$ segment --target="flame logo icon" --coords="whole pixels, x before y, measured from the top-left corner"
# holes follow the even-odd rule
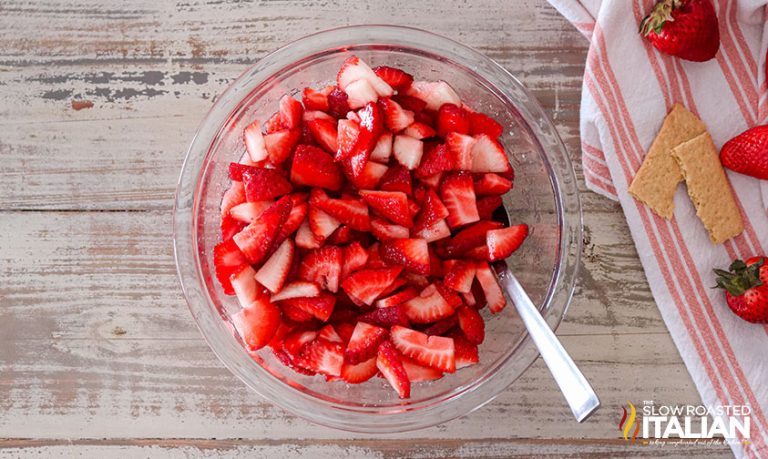
[[[628,402],[629,410],[629,414],[626,407],[622,407],[623,411],[623,415],[618,425],[619,429],[623,434],[624,441],[630,441],[634,444],[640,428],[640,423],[636,421],[637,414],[635,406],[630,402]],[[630,432],[634,424],[635,428],[631,438],[630,436]]]

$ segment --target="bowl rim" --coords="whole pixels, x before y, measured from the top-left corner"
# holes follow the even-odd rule
[[[201,288],[201,265],[196,247],[198,225],[196,211],[202,191],[200,180],[204,173],[205,160],[210,150],[219,131],[251,90],[297,60],[296,56],[307,57],[330,49],[345,50],[396,45],[417,50],[426,49],[443,57],[445,53],[464,68],[472,59],[473,70],[490,82],[504,81],[508,86],[493,84],[494,88],[513,103],[518,110],[532,141],[538,142],[548,169],[560,231],[557,262],[542,308],[548,325],[555,331],[564,318],[573,296],[577,279],[582,245],[582,212],[575,174],[567,150],[553,124],[533,95],[506,69],[478,51],[442,36],[416,28],[390,25],[354,25],[325,30],[302,37],[268,54],[245,70],[221,95],[205,116],[188,147],[179,178],[174,201],[173,235],[174,255],[179,280],[185,299],[199,329],[211,349],[228,369],[258,394],[284,409],[318,424],[354,432],[383,433],[410,431],[435,425],[467,414],[491,401],[510,385],[532,365],[540,354],[524,329],[521,338],[498,363],[473,382],[414,405],[404,404],[386,408],[354,407],[317,398],[293,387],[252,361],[259,380],[253,381],[252,369],[238,361],[245,353],[241,346],[234,355],[236,343],[229,331],[230,344],[220,340],[225,324],[220,316],[217,324],[210,322],[215,307],[206,289]],[[511,356],[519,348],[524,348],[523,361],[514,375],[504,371]],[[547,314],[559,288],[562,309],[561,313]],[[545,149],[533,127],[544,131],[552,151]],[[261,79],[247,87],[240,86],[248,78],[261,74]],[[295,398],[285,398],[286,390],[291,390]],[[550,163],[552,159],[559,163],[555,169]]]

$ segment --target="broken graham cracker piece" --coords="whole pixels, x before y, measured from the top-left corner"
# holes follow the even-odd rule
[[[671,149],[707,131],[706,126],[695,115],[679,104],[675,104],[665,118],[660,130],[653,142],[641,166],[637,172],[628,190],[633,197],[649,206],[655,213],[664,218],[669,219],[673,216],[674,204],[673,199],[679,182],[683,180],[678,164],[671,154]]]
[[[742,232],[744,228],[739,208],[729,181],[719,159],[718,151],[708,133],[704,133],[672,149],[672,155],[677,162],[687,185],[688,193],[695,207],[697,215],[709,233],[712,242],[718,244],[736,236]]]

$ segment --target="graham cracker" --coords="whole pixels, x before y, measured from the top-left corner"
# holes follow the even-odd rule
[[[679,104],[675,104],[665,119],[642,164],[635,176],[628,190],[633,197],[649,206],[655,213],[664,218],[669,219],[673,216],[674,204],[673,199],[678,185],[683,179],[678,164],[671,155],[671,149],[707,131],[706,126],[695,115]]]
[[[686,182],[688,193],[695,207],[698,216],[707,230],[713,243],[721,243],[741,233],[744,229],[742,218],[729,181],[719,159],[718,151],[708,133],[704,133],[678,146],[672,150],[672,155],[677,162]]]

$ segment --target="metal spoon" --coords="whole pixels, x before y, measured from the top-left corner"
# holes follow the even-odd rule
[[[573,361],[529,297],[522,286],[504,262],[496,262],[493,267],[498,277],[500,283],[515,306],[517,311],[567,402],[577,421],[581,422],[588,418],[600,405],[600,401],[589,383]]]

